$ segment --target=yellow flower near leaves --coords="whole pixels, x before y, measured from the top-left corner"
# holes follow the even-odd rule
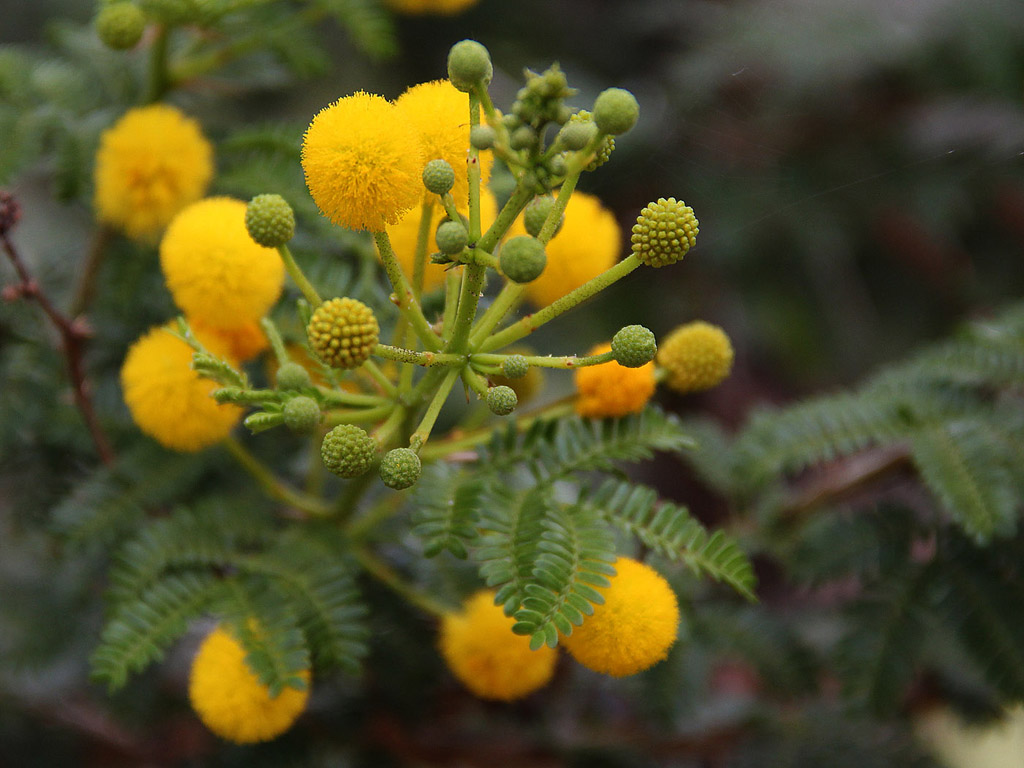
[[[130,110],[101,136],[94,172],[95,193],[94,202],[99,220],[115,227],[134,237],[150,237],[159,233],[182,208],[202,197],[213,175],[213,150],[197,123],[172,106],[160,103]]]
[[[734,352],[728,336],[721,328],[703,321],[695,321],[676,328],[659,346],[656,360],[668,373],[666,384],[675,391],[685,393],[708,390],[718,385],[729,375],[733,364]]]
[[[225,349],[228,356],[240,362],[245,362],[255,357],[269,347],[269,341],[258,323],[250,322],[239,327],[226,329],[215,326],[211,326],[189,317],[189,325],[199,338],[217,337]]]
[[[256,322],[276,303],[283,287],[284,265],[277,250],[257,245],[250,237],[245,226],[246,203],[226,197],[213,197],[190,205],[175,217],[165,233],[160,246],[160,263],[175,304],[192,320],[221,329],[237,329]]]
[[[598,418],[620,417],[643,410],[655,392],[656,384],[654,363],[648,363],[637,368],[629,368],[613,361],[603,364],[578,368],[574,374],[578,395],[575,406],[576,412],[585,417]],[[610,351],[612,345],[605,343],[592,348],[588,354],[595,355]]]
[[[402,214],[420,201],[424,192],[421,176],[425,162],[418,134],[392,103],[380,96],[361,92],[338,100],[321,111],[313,118],[303,138],[302,163],[308,188],[318,208],[335,223],[356,230],[382,231],[386,224],[396,224]]]
[[[247,744],[271,740],[288,730],[305,708],[308,700],[310,674],[307,670],[300,675],[307,685],[303,691],[287,685],[276,697],[271,698],[269,689],[262,683],[245,662],[245,649],[225,628],[217,627],[202,643],[193,662],[189,683],[189,696],[193,709],[208,728],[222,738],[240,744]]]
[[[632,675],[649,668],[666,657],[678,634],[679,610],[676,596],[664,578],[652,568],[633,559],[621,557],[613,564],[618,574],[611,578],[609,587],[597,588],[605,599],[604,604],[595,606],[593,615],[585,618],[582,625],[574,628],[571,635],[562,637],[560,641],[577,661],[592,670],[615,677]]]
[[[506,616],[501,607],[494,604],[494,591],[482,589],[467,599],[461,612],[447,614],[442,618],[439,643],[442,655],[455,677],[477,696],[486,699],[509,701],[524,697],[547,684],[553,673],[557,657],[555,649],[544,646],[534,652],[529,649],[530,637],[514,634],[511,629],[515,620]]]
[[[121,382],[124,398],[133,419],[140,430],[170,449],[185,452],[194,452],[214,444],[227,437],[242,415],[242,409],[234,405],[220,405],[210,397],[210,392],[220,386],[212,380],[200,378],[192,368],[193,350],[188,344],[161,327],[155,327],[143,336],[129,349],[121,370]],[[212,354],[227,356],[227,351],[222,341],[212,336],[201,339]]]

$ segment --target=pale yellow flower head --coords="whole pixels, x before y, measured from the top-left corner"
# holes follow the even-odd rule
[[[320,111],[313,119],[304,136],[302,151],[302,162],[308,188],[316,204],[334,223],[356,230],[382,231],[386,224],[395,224],[403,213],[418,203],[424,192],[421,176],[425,162],[418,134],[392,103],[380,96],[360,92],[339,100]]]
[[[597,589],[605,599],[604,604],[595,606],[593,615],[586,618],[580,627],[575,627],[571,635],[562,637],[561,642],[578,662],[592,670],[615,677],[632,675],[649,668],[666,657],[678,635],[679,611],[676,596],[664,578],[652,568],[633,559],[621,557],[613,564],[618,574],[611,578],[609,587]]]
[[[201,198],[208,186],[213,174],[213,150],[197,123],[170,105],[156,104],[130,110],[101,136],[94,173],[95,194],[94,201],[98,219],[134,237],[150,237],[159,233],[183,207]]]
[[[308,670],[300,674],[307,684],[304,691],[286,686],[275,699],[245,662],[245,649],[225,628],[217,627],[202,643],[193,662],[189,683],[189,696],[192,707],[205,725],[220,738],[240,744],[248,744],[272,740],[289,729],[305,708],[308,700],[310,674]]]
[[[639,367],[629,368],[613,361],[603,364],[578,368],[574,373],[578,396],[574,407],[581,416],[595,418],[620,417],[643,410],[655,392],[656,384],[654,363],[648,363]],[[595,355],[610,351],[612,345],[605,343],[592,348],[588,354]]]
[[[506,701],[522,698],[547,684],[552,676],[557,658],[556,650],[545,646],[531,652],[529,637],[512,633],[513,619],[505,615],[501,607],[494,604],[495,592],[482,589],[467,599],[461,612],[445,614],[441,622],[439,644],[444,659],[456,678],[478,697]]]
[[[233,405],[220,405],[210,397],[211,391],[219,386],[215,381],[201,378],[192,368],[193,350],[188,344],[161,327],[155,327],[137,340],[128,351],[121,370],[121,382],[124,398],[133,419],[140,430],[168,448],[183,452],[194,452],[214,444],[226,438],[242,416],[242,409]],[[200,339],[212,354],[228,357],[225,344],[214,336]]]
[[[250,237],[245,226],[246,203],[226,197],[214,197],[192,204],[175,217],[165,234],[160,245],[160,262],[167,284],[176,304],[190,319],[222,329],[235,329],[259,321],[277,300],[283,287],[284,265],[277,250],[257,245]]]
[[[656,360],[667,372],[666,385],[680,393],[703,391],[715,387],[729,375],[733,364],[734,352],[728,336],[721,328],[703,321],[695,321],[676,328],[659,347]]]

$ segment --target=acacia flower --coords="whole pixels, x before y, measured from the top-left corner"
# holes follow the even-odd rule
[[[653,395],[656,387],[654,363],[647,363],[639,367],[629,368],[612,361],[602,364],[578,368],[574,373],[578,396],[575,406],[577,413],[585,417],[597,418],[620,417],[643,410]],[[595,346],[589,351],[589,355],[602,354],[611,350],[611,345],[606,343]]]
[[[734,354],[729,338],[720,327],[701,321],[695,321],[676,328],[664,341],[657,353],[657,361],[668,373],[666,383],[672,389],[681,393],[701,391],[713,388],[726,378],[731,370]]]

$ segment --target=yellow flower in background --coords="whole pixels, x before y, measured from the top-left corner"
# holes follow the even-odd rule
[[[620,417],[643,410],[653,395],[656,387],[655,370],[653,362],[636,368],[629,368],[612,361],[599,365],[582,367],[575,370],[574,374],[578,395],[575,405],[576,412],[585,417],[597,418]],[[611,345],[607,343],[595,346],[587,355],[596,355],[610,351]]]
[[[140,430],[170,449],[185,452],[194,452],[214,444],[226,438],[242,416],[242,409],[234,405],[220,405],[210,397],[210,392],[219,386],[215,381],[201,378],[192,368],[193,350],[188,344],[161,327],[155,327],[137,340],[128,351],[121,370],[121,382],[124,398],[133,419]],[[212,354],[228,357],[225,345],[215,337],[204,337],[200,339]]]
[[[395,105],[380,96],[361,92],[340,99],[322,110],[314,117],[303,138],[302,163],[310,193],[319,209],[335,223],[356,230],[382,231],[386,224],[396,224],[402,214],[419,202],[424,192],[421,178],[424,162],[420,141],[415,128],[402,118]]]
[[[193,318],[186,317],[190,327],[199,338],[204,339],[212,336],[217,338],[226,351],[227,356],[240,362],[245,362],[254,358],[269,347],[269,341],[257,322],[250,322],[238,327],[225,329],[203,323]]]
[[[542,275],[526,285],[526,295],[536,306],[546,306],[595,277],[615,264],[620,253],[621,239],[620,227],[611,212],[604,208],[596,197],[575,191],[566,208],[564,222],[560,230],[546,246],[547,263]],[[509,237],[527,233],[520,217],[511,229]]]
[[[442,159],[448,162],[455,171],[455,183],[450,191],[460,212],[468,206],[468,180],[467,163],[469,140],[469,107],[467,94],[459,91],[447,80],[437,80],[410,87],[396,100],[395,105],[403,121],[407,121],[418,132],[423,152],[423,165],[434,159]],[[486,185],[489,178],[492,161],[491,152],[481,152],[480,157],[482,185]]]
[[[250,238],[245,225],[246,203],[226,197],[213,197],[192,204],[175,217],[165,234],[160,245],[160,262],[169,289],[176,304],[189,318],[203,324],[223,329],[236,329],[258,321],[279,298],[283,285],[284,266],[277,250],[258,245]]]
[[[529,649],[529,637],[512,633],[513,619],[505,615],[501,607],[494,604],[494,591],[482,589],[464,601],[462,612],[445,614],[441,622],[439,644],[442,655],[455,677],[477,696],[482,698],[509,701],[524,697],[547,684],[552,676],[557,658],[556,650],[545,646],[533,652]]]
[[[478,3],[480,0],[385,0],[386,4],[397,12],[412,15],[423,15],[427,14],[438,15],[454,15],[460,13]]]
[[[158,234],[182,208],[202,197],[213,175],[213,151],[198,123],[170,105],[155,104],[130,110],[101,136],[94,172],[94,202],[99,220],[120,229],[132,237],[148,237]]]
[[[727,377],[731,370],[734,354],[729,337],[720,327],[701,321],[695,321],[677,328],[659,345],[656,360],[668,373],[666,385],[679,393],[686,393],[707,390],[717,385]]]
[[[394,252],[404,272],[412,285],[416,250],[421,219],[421,206],[417,205],[403,216],[396,224],[387,227],[387,232]],[[445,216],[444,208],[437,201],[433,206],[427,246],[427,261],[424,272],[424,291],[429,291],[444,284],[447,271],[446,265],[433,264],[429,260],[430,254],[438,251],[434,235],[438,225]],[[488,190],[481,190],[481,223],[483,232],[487,229],[497,216],[497,203],[493,194]],[[460,213],[467,214],[466,210],[460,206]]]
[[[609,587],[597,588],[605,599],[605,603],[594,607],[593,615],[585,618],[582,625],[574,628],[571,635],[562,637],[561,642],[578,662],[595,671],[615,677],[628,676],[647,669],[666,657],[678,634],[679,610],[676,596],[664,578],[652,568],[633,559],[621,557],[613,564],[618,574],[611,578]]]
[[[305,708],[308,700],[310,674],[307,670],[300,675],[307,684],[304,691],[287,686],[274,698],[245,662],[245,649],[225,628],[217,627],[202,643],[193,661],[189,682],[189,696],[192,707],[205,725],[221,738],[240,744],[247,744],[271,740],[288,730]]]

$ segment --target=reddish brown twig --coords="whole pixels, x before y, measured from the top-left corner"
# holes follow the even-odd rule
[[[20,283],[4,290],[4,299],[29,298],[35,300],[60,335],[62,351],[65,359],[76,405],[81,413],[101,460],[106,464],[112,464],[114,456],[110,443],[98,420],[93,406],[85,373],[83,358],[85,344],[90,335],[88,325],[79,318],[69,318],[57,309],[29,272],[9,237],[9,233],[20,217],[20,209],[15,199],[8,193],[0,191],[0,241],[7,256],[17,273]]]

